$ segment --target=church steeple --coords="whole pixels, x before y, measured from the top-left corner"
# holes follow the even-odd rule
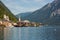
[[[21,20],[20,15],[19,17],[19,23]]]

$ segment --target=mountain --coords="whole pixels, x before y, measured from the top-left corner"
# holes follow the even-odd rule
[[[26,17],[32,14],[32,12],[26,12],[24,13],[20,13],[15,16],[18,18],[20,17],[22,20],[26,20]]]
[[[8,17],[9,15],[10,20],[14,22],[18,21],[16,20],[18,19],[14,16],[16,15],[13,15],[9,9],[0,1],[0,20],[3,19],[3,15],[6,14]]]
[[[32,14],[25,18],[26,19],[31,21],[32,22],[38,22],[46,24],[49,24],[54,25],[52,24],[56,25],[54,24],[60,24],[60,0],[55,0],[51,3],[49,3],[40,9],[37,10],[32,13]]]

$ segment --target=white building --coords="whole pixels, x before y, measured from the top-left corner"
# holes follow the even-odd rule
[[[9,17],[4,14],[4,20],[5,20],[9,21]]]
[[[22,22],[30,23],[30,21],[29,20],[25,20]]]

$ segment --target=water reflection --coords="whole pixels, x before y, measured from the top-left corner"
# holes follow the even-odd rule
[[[60,27],[58,26],[55,27],[54,25],[54,27],[50,26],[44,27],[46,26],[42,27],[21,27],[15,28],[17,27],[11,28],[5,28],[5,36],[4,40],[60,40]]]

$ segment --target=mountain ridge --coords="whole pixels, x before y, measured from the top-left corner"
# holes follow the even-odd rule
[[[4,5],[2,1],[0,1],[0,12],[1,16],[0,14],[0,19],[4,19],[3,18],[4,13],[5,15],[9,16],[10,20],[14,22],[18,21],[16,20],[18,19],[14,16],[16,15],[13,15],[11,11]]]
[[[59,22],[60,18],[60,0],[54,0],[52,3],[48,3],[48,4],[42,7],[42,8],[35,11],[30,15],[27,17],[24,18],[32,22],[37,22],[47,24],[52,24],[50,25],[55,24],[60,24],[60,20]],[[23,20],[24,20],[24,19],[23,18]]]
[[[20,16],[21,20],[26,20],[25,16],[26,17],[27,17],[33,13],[31,12],[27,12],[23,13],[20,13],[15,16],[18,18],[19,18]]]

